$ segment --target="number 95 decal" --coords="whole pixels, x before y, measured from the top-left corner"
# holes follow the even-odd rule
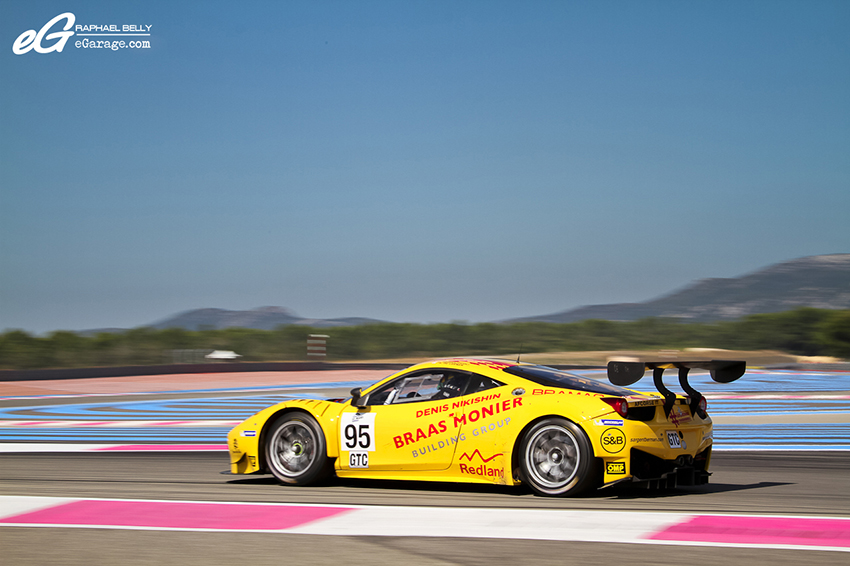
[[[376,415],[373,413],[345,413],[341,416],[340,423],[340,447],[341,451],[356,452],[361,453],[375,450],[374,429],[375,431],[375,419]],[[358,466],[353,465],[355,460],[351,458],[352,467],[368,467],[368,456],[361,459],[365,461],[366,465],[364,466],[361,460],[357,460]]]

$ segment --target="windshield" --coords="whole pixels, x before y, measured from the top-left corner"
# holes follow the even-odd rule
[[[563,388],[615,396],[626,396],[634,394],[633,391],[599,381],[582,377],[559,370],[543,366],[517,366],[506,367],[503,371],[507,372],[545,386]]]

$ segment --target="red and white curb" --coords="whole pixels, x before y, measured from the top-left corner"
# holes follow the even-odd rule
[[[91,499],[7,496],[0,498],[0,526],[232,532],[357,536],[481,538],[739,547],[850,552],[850,517],[778,516],[606,511],[367,506],[344,506],[176,501]]]

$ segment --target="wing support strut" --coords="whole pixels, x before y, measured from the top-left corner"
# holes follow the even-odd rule
[[[688,376],[690,369],[702,369],[709,370],[712,379],[719,383],[730,383],[741,377],[746,371],[746,361],[716,360],[710,361],[670,361],[648,362],[626,362],[612,361],[608,363],[607,371],[609,380],[615,385],[626,387],[635,383],[642,378],[646,370],[653,369],[653,382],[656,388],[664,397],[664,406],[665,414],[668,418],[675,402],[676,394],[666,387],[663,382],[663,374],[665,369],[678,368],[678,382],[689,398],[689,405],[692,414],[697,414],[704,419],[705,415],[700,408],[700,402],[703,397],[701,393],[695,390],[688,382]]]

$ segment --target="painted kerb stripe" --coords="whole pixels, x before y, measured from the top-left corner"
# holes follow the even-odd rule
[[[0,496],[0,526],[38,527],[102,528],[153,530],[252,532],[354,536],[402,536],[541,540],[741,547],[850,552],[850,517],[725,515],[648,512],[629,512],[541,509],[494,509],[372,506],[339,506],[177,501],[52,498]]]

